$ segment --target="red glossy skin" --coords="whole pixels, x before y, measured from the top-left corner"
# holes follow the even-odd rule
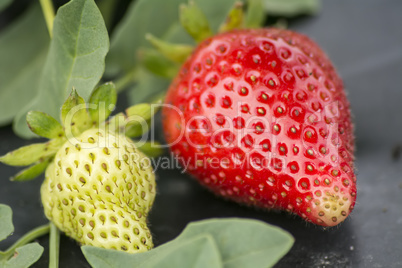
[[[271,29],[239,30],[218,35],[201,43],[185,63],[169,89],[165,103],[178,108],[163,108],[163,126],[167,142],[171,145],[171,151],[178,156],[183,166],[204,185],[217,194],[240,203],[266,208],[282,209],[294,213],[315,224],[326,226],[337,225],[347,217],[355,205],[356,189],[353,161],[354,144],[353,127],[350,117],[349,103],[346,98],[342,83],[330,61],[317,45],[305,36],[287,30]]]

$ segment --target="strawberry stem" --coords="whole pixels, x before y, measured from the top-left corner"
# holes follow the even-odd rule
[[[12,257],[16,249],[27,244],[35,239],[48,233],[49,233],[50,228],[49,224],[47,224],[36,228],[32,230],[26,234],[22,237],[9,248],[4,253],[5,259],[8,259]]]
[[[49,259],[49,268],[57,268],[59,265],[59,254],[60,236],[60,232],[56,226],[52,223],[50,223],[50,238]]]
[[[40,2],[44,16],[49,33],[50,37],[51,38],[52,38],[53,24],[54,19],[55,17],[55,13],[53,4],[51,0],[40,0]]]
[[[165,57],[176,63],[183,63],[192,52],[194,49],[194,47],[190,45],[184,44],[173,44],[162,40],[157,38],[151,34],[147,33],[145,37],[147,41],[148,41]]]
[[[114,82],[116,89],[117,93],[121,92],[129,86],[133,84],[137,79],[137,77],[138,69],[136,68],[133,69],[127,72],[122,76],[119,78]]]

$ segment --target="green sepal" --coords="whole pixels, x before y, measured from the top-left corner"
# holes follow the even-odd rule
[[[180,7],[179,13],[180,21],[183,27],[188,33],[189,35],[193,37],[196,42],[200,42],[205,39],[212,36],[213,34],[210,27],[207,19],[205,15],[199,7],[193,1],[189,1],[189,5],[183,4]]]
[[[127,114],[125,132],[126,136],[131,137],[136,137],[140,136],[144,133],[148,132],[149,128],[149,122],[154,115],[158,111],[150,104],[142,103],[130,107],[126,109],[126,116]]]
[[[130,107],[125,110],[127,111],[125,111],[128,117],[139,117],[146,121],[150,120],[156,112],[152,105],[147,103],[142,103]]]
[[[159,156],[163,154],[164,150],[161,148],[161,144],[159,142],[153,141],[155,142],[151,142],[139,143],[141,142],[135,143],[138,149],[142,152],[149,157],[154,158]]]
[[[41,143],[33,144],[26,146],[20,148],[8,153],[5,155],[0,157],[0,162],[8,165],[15,166],[27,166],[33,164],[41,159],[47,158],[53,156],[58,150],[65,141],[65,138],[57,138],[59,139],[54,139],[46,143]]]
[[[248,28],[260,28],[263,26],[265,18],[265,11],[262,0],[248,0],[247,3],[247,10],[245,23],[245,27]]]
[[[244,6],[242,2],[236,2],[226,18],[223,24],[219,27],[219,32],[226,32],[235,29],[239,29],[243,28],[244,18],[244,14],[243,10]]]
[[[100,127],[102,127],[106,126],[108,130],[108,131],[122,133],[120,134],[125,134],[125,130],[126,120],[127,116],[124,113],[120,112],[112,117],[107,121],[100,125]]]
[[[163,56],[172,61],[178,63],[183,63],[188,57],[192,52],[194,49],[194,47],[190,45],[184,44],[173,44],[162,40],[148,33],[145,37]]]
[[[139,58],[143,66],[148,70],[154,74],[166,78],[171,79],[175,77],[178,71],[180,66],[166,58],[161,54],[157,51],[153,49],[143,49],[139,51]]]
[[[69,96],[63,105],[61,111],[61,116],[62,122],[65,128],[65,132],[67,137],[73,136],[77,136],[83,132],[91,127],[91,121],[88,113],[86,104],[83,98],[78,95],[77,91],[73,88]]]
[[[143,134],[148,132],[149,130],[149,122],[145,122],[147,123],[143,125],[139,124],[137,124],[127,125],[125,129],[125,134],[127,137],[134,138],[142,136]]]
[[[21,171],[11,178],[10,179],[10,180],[15,181],[28,181],[34,179],[44,172],[48,165],[49,165],[50,161],[53,158],[48,158],[43,161],[39,161],[39,162],[33,165],[28,168]]]
[[[110,82],[104,84],[97,87],[90,96],[88,109],[93,125],[98,125],[106,120],[114,109],[116,104],[117,98],[117,92],[114,83]]]
[[[119,113],[112,117],[108,121],[101,125],[101,127],[105,126],[110,131],[119,133],[131,138],[138,137],[149,131],[149,124],[154,114],[158,111],[160,107],[159,103],[147,104],[149,103],[141,103],[130,107],[125,110],[125,113]]]
[[[321,5],[320,4],[320,0],[264,0],[263,3],[264,10],[270,15],[280,17],[284,17],[288,18],[293,17],[300,15],[312,15],[316,14],[319,10]]]
[[[64,136],[64,132],[63,128],[59,122],[51,116],[45,113],[38,111],[30,111],[27,115],[27,122],[28,126],[32,132],[42,137],[50,139],[56,138]]]
[[[128,120],[134,120],[134,123],[136,124],[137,121],[135,121],[137,119],[148,122],[155,114],[159,109],[159,104],[158,107],[154,107],[152,104],[146,103],[140,103],[127,108],[126,110],[126,114],[128,118]]]

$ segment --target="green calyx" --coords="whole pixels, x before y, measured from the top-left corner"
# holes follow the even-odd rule
[[[18,173],[10,179],[17,181],[24,181],[33,179],[43,173],[47,167],[52,161],[54,156],[63,144],[70,139],[78,136],[85,131],[91,128],[104,128],[108,131],[126,135],[131,138],[140,137],[149,130],[149,125],[152,118],[158,109],[149,104],[144,103],[135,105],[126,109],[125,113],[120,113],[107,120],[115,107],[117,99],[117,95],[115,87],[113,83],[106,83],[99,86],[95,89],[90,97],[89,102],[85,103],[84,99],[78,95],[78,93],[74,88],[61,108],[61,125],[56,119],[45,113],[37,111],[32,111],[27,114],[27,123],[31,131],[39,136],[50,139],[47,143],[37,143],[22,147],[8,153],[0,157],[0,162],[12,166],[30,166]],[[138,149],[144,148],[145,153],[153,157],[158,156],[162,151],[158,148],[151,148],[148,143],[139,143]]]
[[[155,49],[144,49],[139,54],[143,66],[149,71],[157,76],[171,79],[176,75],[179,68],[179,64],[183,63],[194,50],[193,46],[186,44],[175,44],[164,41],[156,37],[151,34],[147,34],[145,38],[150,42]],[[264,21],[264,10],[262,0],[247,0],[246,3],[239,1],[235,3],[218,29],[219,33],[230,31],[236,29],[253,28],[257,28],[261,27]],[[179,8],[179,12],[180,22],[182,26],[191,37],[198,43],[214,35],[214,34],[204,13],[201,8],[197,6],[195,2],[190,0],[188,4],[182,4]],[[247,8],[245,12],[245,3]]]

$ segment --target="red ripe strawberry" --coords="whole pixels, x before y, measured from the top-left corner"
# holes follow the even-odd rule
[[[194,177],[217,194],[240,203],[266,208],[286,210],[296,214],[308,221],[323,226],[334,226],[343,221],[354,208],[356,196],[356,181],[353,162],[354,145],[353,126],[350,117],[349,103],[345,95],[342,82],[328,58],[316,44],[305,36],[288,30],[270,29],[237,30],[217,35],[202,42],[187,60],[171,85],[166,98],[166,104],[173,105],[177,110],[167,105],[163,110],[163,126],[167,142],[171,145],[171,150]]]

